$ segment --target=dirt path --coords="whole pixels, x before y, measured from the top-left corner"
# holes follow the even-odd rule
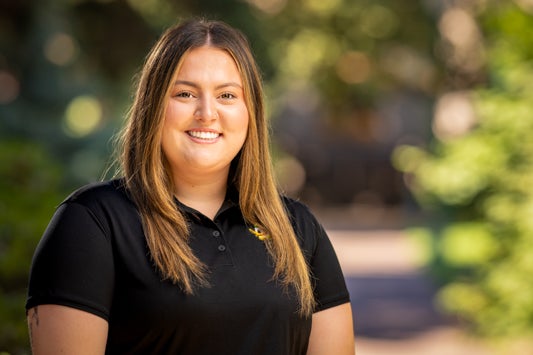
[[[437,311],[433,299],[435,288],[431,281],[420,268],[419,256],[416,248],[400,230],[363,230],[355,231],[329,230],[328,232],[336,250],[347,279],[347,284],[350,291],[355,318],[356,340],[357,355],[491,355],[496,354],[479,342],[469,338],[456,326]]]

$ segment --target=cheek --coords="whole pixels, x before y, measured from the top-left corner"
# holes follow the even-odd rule
[[[169,127],[179,123],[180,112],[179,108],[176,107],[176,105],[168,104],[166,107],[164,121],[165,121],[164,125],[165,127]]]
[[[248,110],[244,107],[231,107],[221,111],[221,115],[220,115],[223,119],[221,123],[227,133],[232,135],[234,139],[240,140],[244,140],[247,136],[249,123],[249,119]]]
[[[249,116],[247,115],[245,115],[242,120],[240,124],[245,135],[247,134],[249,125]]]
[[[249,121],[249,117],[248,110],[246,109],[242,109],[238,117],[240,118],[237,120],[235,120],[236,126],[236,130],[240,130],[242,134],[246,137],[248,132]]]
[[[174,146],[176,142],[176,133],[179,126],[179,122],[174,108],[167,106],[163,120],[161,135],[161,146],[164,154],[167,155],[167,153],[175,150]]]
[[[170,98],[166,106],[165,111],[165,119],[167,122],[167,126],[172,127],[178,127],[188,123],[193,119],[195,106],[194,105],[186,104]]]
[[[163,154],[168,160],[168,152],[173,150],[170,145],[172,141],[173,140],[169,137],[170,135],[170,131],[167,127],[167,122],[165,119],[165,123],[163,125],[161,134],[161,138],[160,142]]]

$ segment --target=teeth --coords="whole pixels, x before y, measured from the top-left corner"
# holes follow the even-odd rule
[[[203,139],[214,139],[220,136],[219,135],[219,134],[215,132],[197,131],[189,131],[188,134],[193,137]]]

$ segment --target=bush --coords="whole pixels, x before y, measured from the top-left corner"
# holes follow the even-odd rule
[[[430,236],[433,254],[429,265],[442,284],[437,300],[444,309],[467,321],[475,332],[487,336],[530,337],[533,326],[533,239],[533,40],[529,33],[533,25],[533,16],[511,2],[495,2],[480,15],[479,22],[485,34],[488,63],[487,67],[488,83],[483,87],[474,89],[469,93],[477,116],[477,125],[464,135],[437,141],[428,150],[410,146],[398,147],[393,157],[396,166],[407,174],[411,190],[422,206],[434,212],[438,216],[422,235]]]
[[[24,309],[29,269],[34,250],[54,210],[65,194],[60,192],[60,171],[43,152],[40,147],[30,143],[10,141],[12,142],[0,142],[0,211],[0,352],[6,351],[12,354],[18,354],[29,353],[29,343]]]

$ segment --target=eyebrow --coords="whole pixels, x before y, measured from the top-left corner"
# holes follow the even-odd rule
[[[234,82],[229,82],[221,84],[220,84],[215,87],[216,90],[228,87],[235,87],[242,90],[242,86],[238,83]],[[183,80],[178,80],[174,82],[174,86],[181,85],[190,86],[195,88],[199,88],[199,85],[194,82]]]

